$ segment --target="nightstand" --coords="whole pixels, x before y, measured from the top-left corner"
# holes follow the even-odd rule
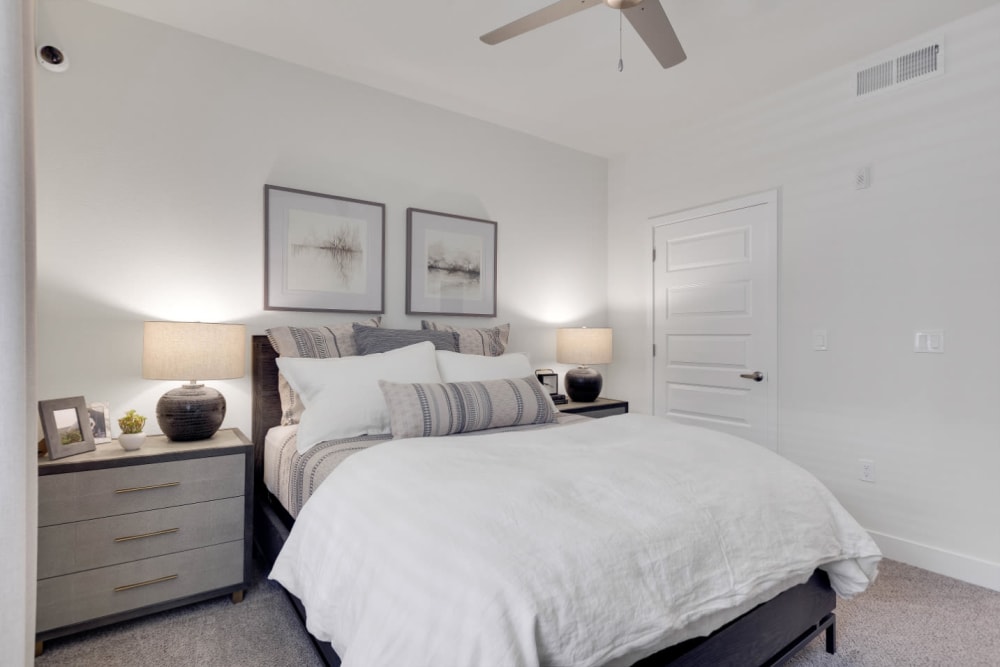
[[[116,442],[98,445],[95,451],[53,461],[39,459],[38,558],[36,654],[40,654],[45,640],[227,594],[239,603],[251,580],[253,447],[239,429],[222,429],[207,441],[173,442],[162,436],[149,436],[139,451],[125,452]]]
[[[600,418],[628,413],[628,402],[622,400],[606,398],[598,398],[595,402],[587,403],[570,401],[565,404],[555,406],[562,412],[582,415],[593,418]]]

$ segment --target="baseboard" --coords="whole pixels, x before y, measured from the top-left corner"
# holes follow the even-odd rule
[[[880,533],[869,531],[886,558],[898,561],[993,590],[1000,591],[1000,563],[994,563]]]

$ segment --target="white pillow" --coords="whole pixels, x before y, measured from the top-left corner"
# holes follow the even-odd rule
[[[422,342],[417,344],[378,354],[327,359],[278,357],[277,365],[292,387],[301,397],[305,409],[300,420],[297,438],[297,451],[304,453],[317,444],[325,441],[368,434],[391,433],[388,409],[378,382],[384,380],[401,383],[441,382],[432,342]]]
[[[526,377],[534,374],[527,356],[521,353],[511,353],[498,356],[485,356],[473,354],[466,354],[436,349],[437,363],[443,383],[483,381]]]

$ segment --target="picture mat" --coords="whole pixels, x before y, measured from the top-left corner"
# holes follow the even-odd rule
[[[384,205],[376,203],[292,190],[265,185],[266,217],[265,310],[310,310],[383,313]],[[299,250],[296,258],[293,246],[309,240],[310,231],[318,241],[329,240],[328,235],[344,232],[362,256],[343,262],[335,261],[328,251]],[[334,251],[342,260],[346,253]],[[327,251],[327,262],[321,257]]]
[[[466,218],[413,209],[408,209],[409,226],[407,314],[436,314],[496,316],[496,222]],[[480,267],[478,285],[474,292],[461,290],[449,292],[429,281],[428,258],[431,244],[441,241],[451,241],[453,250],[480,248]],[[463,296],[455,296],[456,291]]]

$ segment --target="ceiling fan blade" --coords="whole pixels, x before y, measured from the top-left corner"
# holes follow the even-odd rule
[[[628,20],[664,69],[671,67],[682,62],[686,59],[686,55],[668,18],[665,13],[659,0],[647,0],[634,7],[622,10]]]
[[[603,0],[559,0],[559,1],[483,35],[479,38],[486,44],[494,45],[573,14],[598,4],[602,4]]]

